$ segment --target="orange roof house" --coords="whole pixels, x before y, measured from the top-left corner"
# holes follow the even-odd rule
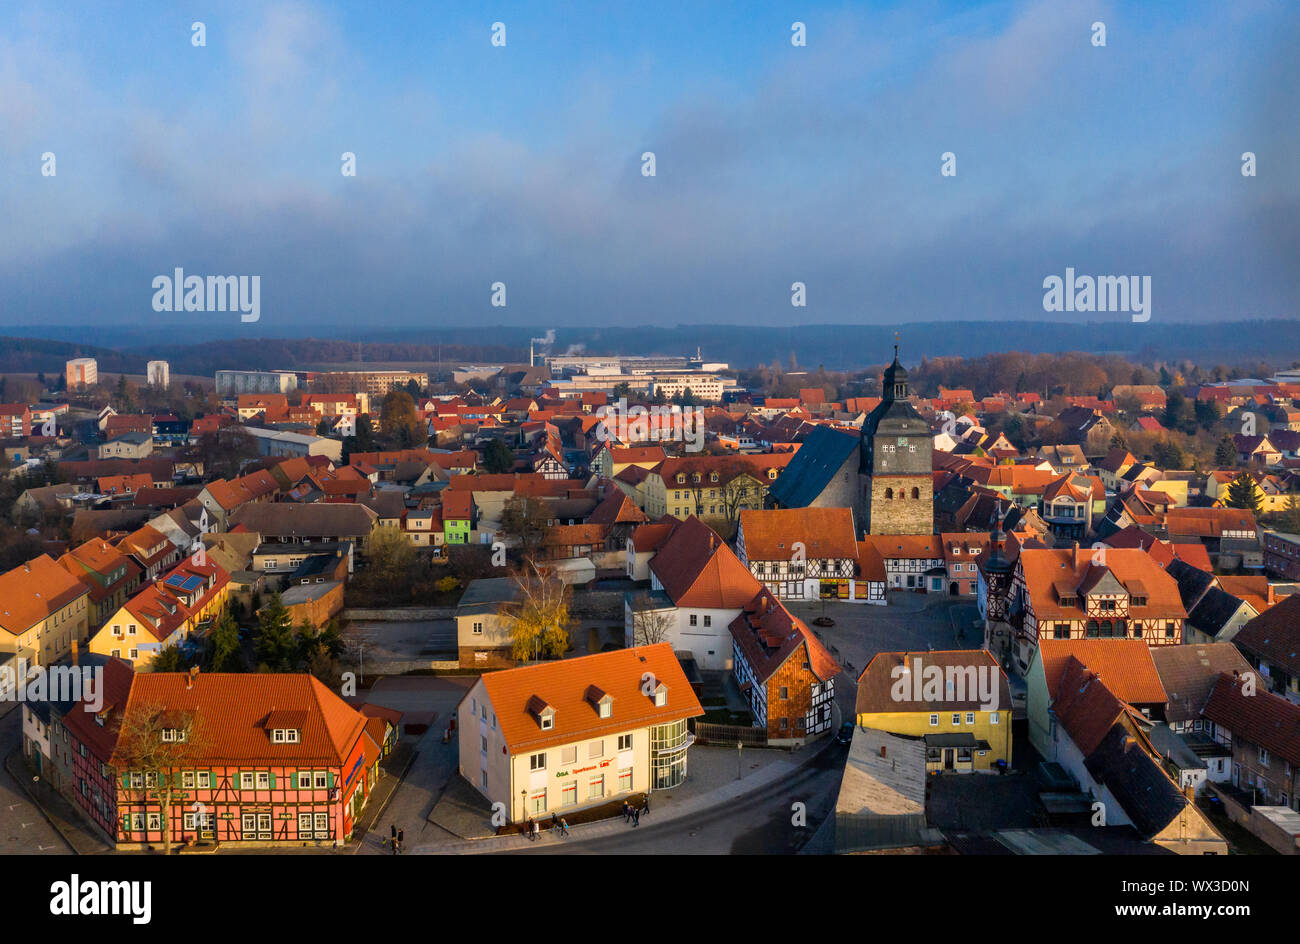
[[[688,744],[685,721],[704,712],[668,642],[491,672],[481,676],[458,706],[458,717],[480,721],[459,725],[461,757],[481,758],[481,762],[463,767],[462,775],[491,802],[505,804],[513,823],[599,804],[649,791],[653,775],[655,790],[675,785],[685,778]],[[652,773],[649,746],[652,730],[660,747],[681,745],[675,762]]]

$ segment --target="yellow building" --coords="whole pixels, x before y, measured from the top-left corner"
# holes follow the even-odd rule
[[[229,596],[230,578],[226,571],[210,561],[200,564],[187,557],[164,578],[145,587],[115,612],[91,639],[90,652],[121,658],[131,663],[137,669],[146,668],[163,649],[182,643],[202,626],[217,619],[224,610]]]
[[[70,654],[74,643],[79,645],[85,642],[88,631],[90,589],[47,555],[42,555],[0,576],[0,651],[14,653],[25,658],[31,666],[49,665]]]
[[[1008,768],[1012,763],[1011,702],[1008,679],[988,650],[951,650],[924,652],[883,652],[876,655],[863,671],[858,681],[856,712],[858,726],[925,740],[927,772],[987,772],[995,770],[1002,761]]]

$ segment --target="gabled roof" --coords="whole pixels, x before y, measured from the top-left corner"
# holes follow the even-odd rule
[[[1055,700],[1067,664],[1073,658],[1103,680],[1111,691],[1120,699],[1134,705],[1164,705],[1167,696],[1153,660],[1151,647],[1142,639],[1081,639],[1059,640],[1043,638],[1039,642],[1039,651],[1050,700]]]
[[[754,597],[761,585],[715,532],[696,517],[692,516],[675,529],[651,562],[650,568],[676,606],[681,607],[724,609],[739,609]]]
[[[1300,595],[1293,594],[1286,597],[1276,605],[1245,624],[1233,639],[1233,643],[1245,651],[1283,669],[1293,676],[1300,675]]]
[[[1203,712],[1204,717],[1231,732],[1234,740],[1244,740],[1265,748],[1295,766],[1300,766],[1300,706],[1266,690],[1257,682],[1253,694],[1244,694],[1241,677],[1222,673],[1215,682]]]
[[[1027,547],[1021,550],[1018,566],[1022,568],[1034,614],[1039,620],[1055,618],[1078,619],[1084,614],[1082,599],[1078,595],[1096,587],[1100,581],[1112,579],[1134,596],[1144,596],[1147,602],[1143,606],[1129,605],[1132,618],[1161,618],[1180,619],[1187,616],[1175,580],[1143,550],[1116,547],[1105,550],[1104,564],[1094,562],[1097,552],[1090,548],[1038,549]],[[1062,596],[1076,596],[1078,602],[1072,605],[1062,605]]]
[[[973,650],[941,650],[922,652],[880,652],[873,657],[859,677],[855,711],[859,714],[918,711],[932,712],[947,711],[1011,710],[1011,700],[1009,684],[1005,673],[986,649]],[[997,692],[980,693],[978,684],[971,686],[966,680],[974,669],[978,673],[997,672]],[[938,698],[926,691],[926,679],[933,667],[943,672],[943,686]],[[957,680],[962,680],[965,691],[946,686],[950,669]],[[981,701],[981,694],[992,694],[989,705]],[[920,679],[915,678],[919,662]]]
[[[587,523],[611,526],[617,524],[641,524],[649,521],[649,517],[631,501],[630,497],[617,488],[611,488],[609,492],[588,517]]]
[[[1167,695],[1165,718],[1170,723],[1198,720],[1220,673],[1245,673],[1254,671],[1233,642],[1216,642],[1205,644],[1151,647],[1150,654]]]
[[[1113,725],[1097,747],[1085,757],[1085,767],[1096,782],[1103,785],[1117,801],[1142,837],[1152,837],[1169,825],[1189,803],[1178,787],[1140,742],[1119,725]]]
[[[807,662],[810,671],[822,682],[832,678],[840,671],[840,666],[803,622],[792,615],[770,591],[764,587],[729,625],[729,630],[759,683],[764,684],[793,656]]]
[[[795,543],[803,544],[804,559],[855,559],[858,553],[852,510],[848,508],[822,508],[800,507],[794,508],[757,510],[745,509],[740,512],[739,528],[743,536],[746,556],[749,561],[791,560]]]
[[[775,501],[784,507],[807,507],[820,496],[832,479],[859,446],[859,437],[828,426],[817,426],[807,437],[771,487],[770,494]]]
[[[1091,671],[1073,656],[1069,656],[1061,673],[1052,708],[1059,722],[1084,757],[1092,754],[1125,714],[1136,714]]]
[[[670,536],[677,526],[681,524],[680,520],[670,515],[665,515],[657,521],[639,526],[633,533],[632,537],[633,549],[637,552],[657,551]]]
[[[515,754],[703,715],[703,710],[668,642],[488,673],[479,682],[492,707],[509,751]],[[601,718],[587,692],[594,685],[613,700],[609,718]],[[659,707],[643,689],[647,675],[666,689],[666,703]],[[553,708],[553,727],[543,730],[537,720],[538,706]]]
[[[364,729],[367,717],[352,708],[309,673],[197,673],[148,673],[136,673],[131,680],[128,699],[116,717],[120,718],[139,705],[156,705],[175,712],[195,713],[202,758],[209,764],[272,764],[342,766]],[[270,721],[291,715],[301,727],[299,743],[272,744]],[[98,727],[82,706],[80,727]],[[125,767],[125,758],[115,756],[108,762]]]
[[[54,614],[82,595],[90,593],[88,587],[62,567],[50,555],[43,554],[0,575],[0,628],[15,636],[21,635],[33,626]]]

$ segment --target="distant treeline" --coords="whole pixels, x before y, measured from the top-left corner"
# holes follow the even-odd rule
[[[1150,366],[1186,362],[1209,368],[1221,365],[1251,372],[1288,367],[1300,359],[1300,320],[1277,320],[1187,324],[1137,323],[1119,319],[1093,322],[1067,321],[1018,322],[967,321],[865,325],[844,324],[772,326],[718,325],[556,327],[554,343],[538,353],[695,354],[743,368],[778,363],[787,369],[861,370],[890,360],[897,333],[904,364],[915,366],[925,359],[960,357],[974,359],[1014,349],[1036,354],[1074,352],[1118,358]],[[99,358],[101,370],[141,373],[148,359],[167,359],[174,373],[208,375],[221,368],[294,369],[325,363],[369,362],[518,363],[527,361],[529,338],[547,333],[545,325],[412,328],[313,325],[311,338],[260,337],[261,324],[220,334],[197,324],[192,331],[171,330],[161,342],[156,330],[140,326],[30,327],[5,329],[22,337],[0,338],[0,371],[62,370],[63,360],[78,353]]]

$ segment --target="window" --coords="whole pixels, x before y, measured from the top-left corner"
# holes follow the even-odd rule
[[[630,733],[626,735],[620,735],[618,738],[618,749],[621,753],[623,751],[631,750],[633,746],[633,737]]]
[[[995,711],[990,713],[990,724],[999,724],[999,713]]]
[[[253,772],[241,772],[239,775],[239,789],[254,789],[254,776]]]
[[[973,725],[975,722],[975,716],[974,712],[966,712],[966,725]]]
[[[935,713],[931,713],[929,717],[929,723],[931,727],[936,727],[939,723],[939,715]]]
[[[528,812],[535,815],[546,812],[547,806],[547,794],[545,788],[531,794],[528,798]]]
[[[696,614],[690,614],[689,619],[689,626],[697,626],[697,619],[698,619]]]
[[[1258,752],[1259,762],[1263,767],[1268,767],[1270,764],[1270,757],[1269,752],[1265,747],[1260,747]]]
[[[604,787],[604,775],[590,777],[588,788],[588,799],[594,799],[602,798],[605,794]]]
[[[564,766],[575,764],[578,758],[578,749],[576,745],[567,747],[561,749],[561,765]]]
[[[271,780],[269,772],[265,771],[258,771],[255,778],[257,787],[257,789],[269,789],[271,785]]]
[[[299,739],[299,731],[296,729],[273,729],[272,736],[273,743],[298,743]]]
[[[539,725],[542,730],[549,730],[553,728],[553,715],[549,713],[542,715],[539,719]]]
[[[703,626],[707,627],[711,626],[711,615],[703,615]]]
[[[588,757],[591,759],[602,757],[604,755],[603,740],[597,740],[589,743]]]
[[[779,700],[788,700],[788,687],[782,686],[779,690]]]
[[[546,770],[546,752],[530,755],[529,761],[530,765],[530,770]]]
[[[483,631],[483,623],[480,621],[475,621],[472,626],[472,633],[475,635],[482,635]]]
[[[566,807],[576,805],[577,801],[577,781],[563,784],[561,791],[561,806]]]
[[[951,717],[951,724],[954,726],[960,726],[961,721],[961,717],[959,713],[954,713]]]
[[[630,792],[633,788],[633,770],[629,768],[618,771],[618,792],[623,793]]]
[[[181,785],[183,789],[195,789],[195,771],[183,771],[181,775]]]
[[[661,689],[656,691],[654,697],[654,704],[659,707],[666,706],[666,689]]]
[[[607,718],[611,717],[612,711],[612,701],[604,700],[598,706],[598,715],[602,718]]]
[[[161,831],[161,816],[160,812],[149,812],[147,815],[147,830],[155,832]]]

